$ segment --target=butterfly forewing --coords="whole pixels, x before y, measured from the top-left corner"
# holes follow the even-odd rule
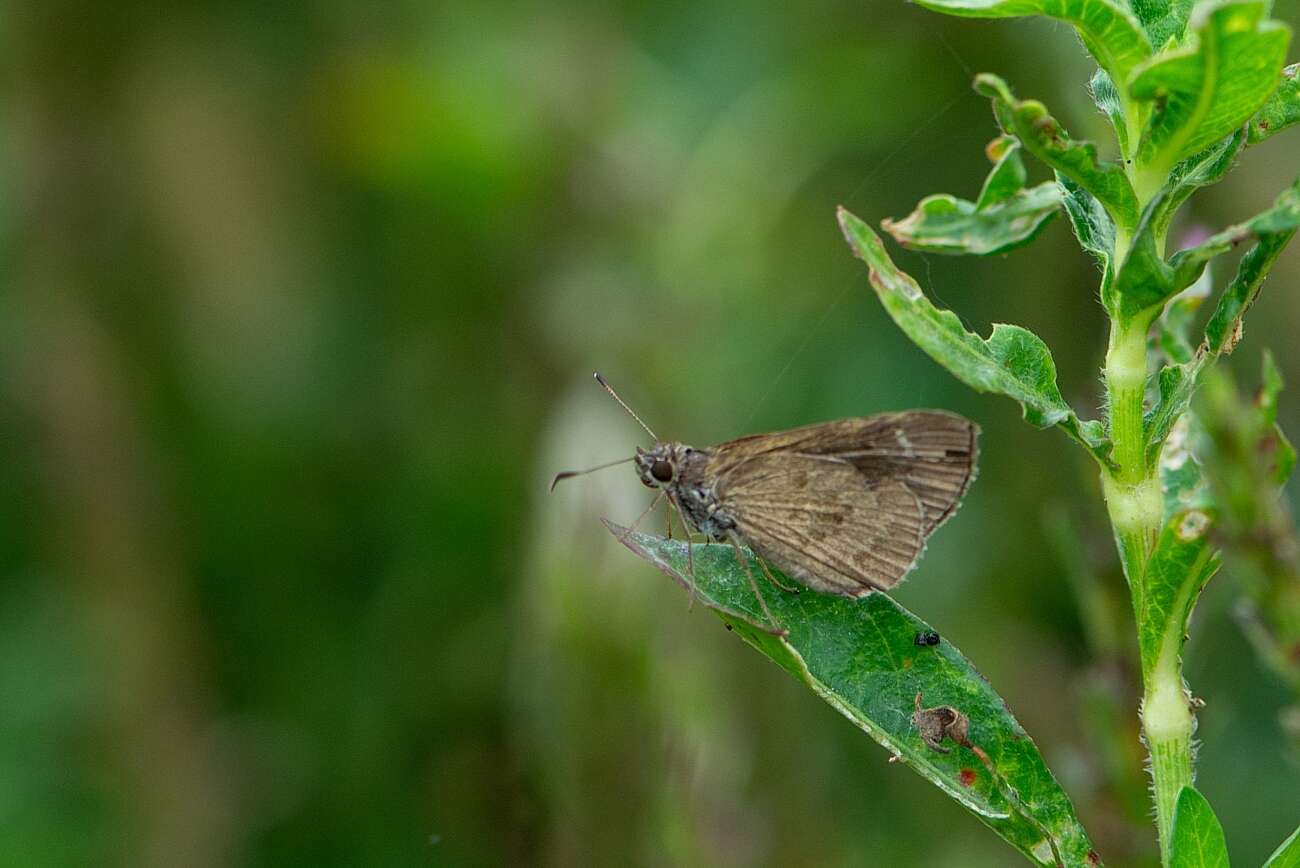
[[[708,474],[717,480],[715,491],[719,507],[735,520],[738,534],[756,550],[794,578],[816,589],[856,597],[875,589],[892,587],[906,575],[923,549],[926,536],[955,510],[971,479],[975,463],[977,426],[962,417],[939,411],[915,411],[839,421],[731,441],[711,450]]]

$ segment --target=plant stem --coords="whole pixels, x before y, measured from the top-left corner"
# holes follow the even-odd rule
[[[1104,371],[1106,384],[1114,469],[1103,473],[1103,488],[1139,628],[1145,623],[1144,598],[1146,565],[1163,521],[1163,497],[1156,463],[1148,462],[1144,426],[1144,400],[1147,377],[1147,334],[1153,315],[1142,314],[1127,321],[1114,321]],[[1191,741],[1194,722],[1181,673],[1181,634],[1166,637],[1152,666],[1144,666],[1144,693],[1141,716],[1144,738],[1150,755],[1162,864],[1168,865],[1174,808],[1181,788],[1192,783]]]
[[[1147,679],[1141,715],[1144,738],[1150,755],[1158,834],[1163,865],[1169,865],[1169,851],[1174,809],[1180,790],[1193,783],[1191,745],[1194,723],[1186,691],[1181,676],[1180,663],[1176,651],[1169,660],[1163,654],[1160,663]]]
[[[1115,475],[1118,482],[1131,486],[1139,483],[1147,476],[1144,457],[1143,405],[1147,373],[1147,331],[1152,317],[1142,316],[1130,322],[1113,324],[1105,364],[1105,378],[1107,383],[1111,439],[1114,445],[1113,457],[1117,467]]]
[[[1109,418],[1114,471],[1103,473],[1103,488],[1125,574],[1130,586],[1135,614],[1140,610],[1142,570],[1159,529],[1163,511],[1162,496],[1154,469],[1146,466],[1143,418],[1147,359],[1146,334],[1151,317],[1142,315],[1129,323],[1113,325],[1105,366]]]

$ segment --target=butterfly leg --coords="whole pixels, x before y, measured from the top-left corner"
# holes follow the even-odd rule
[[[617,540],[621,543],[625,543],[626,541],[650,512],[655,509],[659,502],[666,494],[661,490],[651,503],[625,531]]]
[[[672,540],[673,534],[672,506],[670,502],[666,502],[665,507],[665,511],[667,534],[667,539]]]
[[[693,547],[689,532],[686,534],[686,541],[688,553],[688,569],[690,581],[690,592],[688,606],[688,612],[693,610],[693,606],[697,596],[696,587],[696,577],[693,556]]]
[[[736,537],[733,533],[729,538],[738,561],[744,568],[752,589],[766,618],[772,626],[766,630],[780,636],[788,635],[788,631],[780,627],[777,620],[770,610],[762,594],[751,567],[740,546]]]
[[[676,509],[682,519],[684,538],[687,546],[688,560],[688,575],[690,587],[689,592],[688,612],[693,610],[694,603],[696,599],[696,582],[690,526],[681,510],[681,506],[673,495],[665,490],[661,490],[661,494],[665,494],[669,505],[668,514],[669,529],[671,537],[671,517],[672,509]]]
[[[789,586],[778,581],[774,576],[765,560],[760,556],[756,555],[759,564],[768,580],[777,587],[789,593],[800,594],[800,588]]]

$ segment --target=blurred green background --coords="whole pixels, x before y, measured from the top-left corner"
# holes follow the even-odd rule
[[[981,478],[898,596],[979,664],[1039,743],[1110,865],[1147,865],[1155,853],[1136,731],[1128,622],[1093,471],[1059,433],[1030,430],[1012,402],[973,395],[906,342],[878,306],[833,221],[837,203],[876,223],[938,190],[973,197],[988,166],[980,149],[996,133],[988,105],[968,88],[975,71],[1000,72],[1024,95],[1042,98],[1080,135],[1105,135],[1082,86],[1092,65],[1065,26],[949,20],[892,0],[794,3],[91,3],[5,4],[0,185],[0,865],[893,866],[1018,864],[1015,852],[789,678],[724,632],[721,623],[612,541],[597,519],[632,520],[648,498],[626,466],[545,490],[554,472],[627,455],[645,436],[590,380],[598,367],[661,435],[703,445],[754,432],[914,405],[953,408],[984,428]],[[1200,779],[1242,864],[1258,864],[1299,821],[1300,762],[1277,726],[1284,693],[1252,657],[1229,613],[1238,590],[1225,569],[1195,619],[1187,675],[1202,698]],[[1031,248],[985,262],[899,253],[899,263],[979,331],[1000,320],[1030,326],[1053,347],[1065,395],[1092,416],[1104,336],[1094,269],[1058,219]],[[1300,169],[1294,132],[1249,152],[1230,181],[1193,200],[1190,219],[1215,228],[1261,209]],[[1271,344],[1288,379],[1299,386],[1300,252],[1290,250],[1276,268],[1233,363],[1253,383],[1260,349]],[[1282,425],[1300,434],[1300,389],[1283,394]],[[1275,16],[1299,25],[1298,0],[1278,0]]]

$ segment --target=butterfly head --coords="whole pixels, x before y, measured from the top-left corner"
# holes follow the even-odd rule
[[[648,450],[638,447],[634,460],[639,477],[646,486],[656,488],[671,486],[678,478],[682,460],[690,448],[677,443],[660,442]]]

